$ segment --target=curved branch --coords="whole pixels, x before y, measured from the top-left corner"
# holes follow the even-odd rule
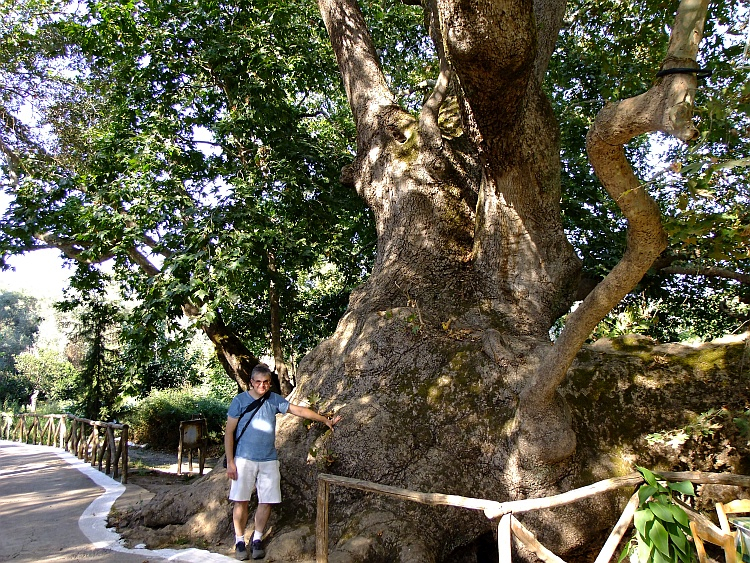
[[[558,36],[558,32],[562,26],[565,14],[566,6],[566,0],[534,0],[534,12],[537,30],[537,54],[534,66],[534,74],[539,85],[543,82]]]
[[[596,325],[640,280],[668,244],[658,207],[633,172],[627,160],[623,145],[635,136],[659,130],[685,141],[693,139],[698,133],[692,123],[692,98],[698,81],[694,74],[673,74],[664,78],[642,95],[605,106],[598,115],[587,136],[588,155],[597,175],[628,221],[627,249],[621,260],[570,316],[561,334],[546,357],[542,366],[522,394],[522,404],[530,408],[551,403],[577,352]],[[696,65],[697,46],[702,36],[708,0],[682,0],[676,16],[665,67]]]
[[[89,249],[88,245],[83,244],[75,240],[57,236],[51,233],[41,233],[33,236],[38,240],[44,243],[44,246],[33,247],[34,249],[49,248],[55,248],[61,251],[66,257],[81,263],[88,264],[99,264],[117,256],[112,252],[98,256],[94,258],[85,255]],[[136,248],[132,247],[127,253],[129,258],[145,273],[151,278],[161,272],[147,257]]]
[[[18,170],[20,165],[20,159],[16,153],[6,144],[2,138],[0,138],[0,152],[5,155],[8,161],[9,179],[11,185],[16,188],[18,187],[20,179]]]
[[[159,274],[160,270],[142,253],[137,248],[133,247],[128,250],[128,257],[146,273],[149,277],[153,277]]]
[[[435,46],[440,65],[440,72],[431,94],[423,106],[419,118],[419,142],[421,147],[426,147],[437,152],[442,146],[442,135],[438,123],[439,110],[446,96],[452,75],[452,70],[447,60],[443,41],[440,29],[439,14],[436,0],[430,0],[425,7],[426,17],[429,33]]]
[[[54,158],[49,154],[45,148],[33,140],[30,128],[9,112],[4,106],[0,106],[0,124],[7,130],[11,132],[21,142],[28,146],[35,155],[43,161],[49,163],[54,162]],[[3,142],[3,152],[7,155],[6,149],[11,150]]]
[[[442,146],[442,134],[438,122],[439,110],[446,96],[451,76],[451,71],[449,66],[443,58],[440,64],[440,73],[436,84],[430,96],[422,108],[419,119],[419,142],[422,147],[428,147],[434,151],[440,150]]]

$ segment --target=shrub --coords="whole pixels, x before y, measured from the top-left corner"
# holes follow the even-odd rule
[[[179,426],[181,421],[189,420],[198,414],[206,419],[210,444],[222,444],[228,404],[212,395],[205,387],[188,387],[180,389],[171,389],[155,391],[139,401],[123,415],[123,421],[130,425],[133,435],[133,441],[143,444],[148,444],[155,449],[176,451],[179,443]]]

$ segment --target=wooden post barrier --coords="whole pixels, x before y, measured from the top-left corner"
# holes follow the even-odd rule
[[[6,440],[11,440],[13,429],[14,416],[12,413],[2,412],[0,414],[2,417],[2,426],[0,429],[0,437]]]
[[[316,563],[328,563],[328,509],[330,485],[328,481],[323,479],[319,479],[318,484],[316,524]]]
[[[511,522],[512,514],[509,513],[502,516],[498,524],[498,546],[499,562],[510,562],[512,559],[512,535]]]
[[[639,504],[639,496],[637,490],[631,497],[622,514],[605,543],[601,551],[597,557],[594,563],[608,563],[614,555],[617,548],[629,528]]]
[[[108,422],[95,421],[66,414],[39,415],[35,413],[23,413],[15,416],[9,413],[0,413],[2,417],[2,426],[0,426],[0,437],[25,443],[59,447],[71,453],[107,474],[112,473],[114,479],[120,478],[122,483],[127,484],[128,468],[128,444],[129,430],[128,425]],[[44,419],[44,423],[40,425],[40,418]],[[92,430],[87,433],[87,425]],[[121,434],[118,440],[117,431]]]
[[[328,521],[330,485],[337,485],[428,505],[446,505],[483,511],[490,520],[498,520],[498,550],[500,563],[510,563],[512,551],[511,534],[532,551],[543,561],[551,563],[566,563],[544,546],[512,515],[536,510],[552,508],[565,505],[624,487],[640,485],[645,481],[640,473],[634,473],[621,477],[604,480],[584,487],[553,496],[504,502],[435,493],[423,493],[362,480],[321,473],[318,477],[318,488],[316,526],[316,563],[328,563]],[[697,472],[660,472],[660,477],[667,481],[689,481],[695,484],[717,484],[750,487],[750,476]],[[639,501],[637,492],[632,495],[623,512],[594,563],[606,563],[610,561],[631,523]]]

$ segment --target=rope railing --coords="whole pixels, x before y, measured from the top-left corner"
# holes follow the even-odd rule
[[[633,473],[625,476],[604,480],[584,487],[553,496],[503,502],[437,493],[424,493],[357,479],[328,474],[318,474],[318,483],[316,530],[316,563],[328,563],[328,515],[330,487],[334,485],[387,496],[433,506],[443,505],[482,511],[492,522],[497,522],[499,562],[510,563],[512,559],[512,537],[514,537],[539,557],[542,561],[560,563],[566,562],[539,542],[531,531],[526,528],[515,518],[514,514],[562,506],[624,487],[635,487],[645,482],[641,473]],[[750,476],[699,472],[659,472],[660,477],[667,481],[689,481],[695,484],[717,484],[750,487]],[[629,528],[639,504],[637,491],[632,496],[594,563],[606,563],[610,561],[622,539]]]
[[[34,413],[24,413],[15,415],[10,413],[2,413],[0,435],[3,439],[38,445],[56,446],[67,451],[116,479],[126,485],[128,477],[128,450],[129,428],[127,424],[97,421],[66,414],[53,414],[41,415]]]

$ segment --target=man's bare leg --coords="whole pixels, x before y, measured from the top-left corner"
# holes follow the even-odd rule
[[[249,501],[234,501],[233,514],[233,520],[235,536],[244,536],[248,518],[248,507]]]
[[[256,531],[264,532],[267,523],[271,513],[272,504],[259,504],[255,514],[254,522]]]

